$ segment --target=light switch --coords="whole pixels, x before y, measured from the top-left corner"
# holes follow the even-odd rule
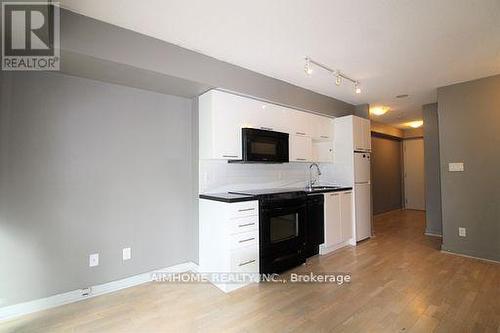
[[[122,257],[124,262],[125,261],[131,259],[131,248],[123,248],[122,253]]]
[[[89,257],[89,267],[94,267],[99,265],[99,254],[97,253],[93,254],[92,253]]]
[[[462,227],[459,227],[459,236],[462,237],[466,237],[466,228]]]
[[[449,171],[452,172],[463,172],[464,170],[464,163],[462,162],[458,162],[454,163],[449,163]]]

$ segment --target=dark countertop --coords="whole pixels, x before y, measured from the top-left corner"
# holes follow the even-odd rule
[[[258,200],[258,196],[251,194],[241,194],[226,192],[224,193],[212,193],[200,194],[199,198],[229,203],[249,201]],[[352,189],[352,187],[337,187],[335,188],[324,188],[314,189],[311,191],[304,188],[295,188],[285,189],[280,193],[289,192],[293,192],[302,191],[309,195],[319,194],[333,192],[347,191]],[[276,193],[276,189],[270,189],[270,193]],[[262,190],[258,192],[265,192],[265,190]]]
[[[248,195],[236,194],[225,192],[227,193],[218,193],[200,194],[199,197],[201,199],[205,199],[224,202],[229,203],[240,202],[256,200],[258,199],[256,197],[252,195]]]

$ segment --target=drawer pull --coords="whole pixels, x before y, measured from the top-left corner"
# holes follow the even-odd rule
[[[296,160],[302,161],[306,161],[306,159],[304,158],[296,158]]]
[[[238,212],[242,212],[255,210],[255,208],[248,208],[244,209],[239,209]]]
[[[322,136],[319,137],[323,138],[329,138],[329,136],[327,136],[322,135]]]
[[[337,193],[333,193],[335,194],[330,194],[330,196],[336,196],[340,195]]]
[[[344,194],[351,194],[353,192],[350,191],[348,192],[344,192]]]
[[[255,262],[257,260],[253,259],[255,260],[251,260],[241,263],[239,263],[238,266],[241,266],[239,267],[250,264]]]
[[[306,135],[306,133],[302,132],[296,132],[297,135]]]
[[[248,226],[255,225],[255,223],[249,223],[245,224],[241,224],[237,226],[239,227],[244,227]]]
[[[222,157],[231,158],[236,158],[239,156],[235,155],[222,155]]]
[[[255,237],[251,237],[253,238],[243,239],[245,240],[240,240],[237,242],[242,243],[250,241],[255,240]]]

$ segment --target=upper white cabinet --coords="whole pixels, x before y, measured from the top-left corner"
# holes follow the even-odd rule
[[[312,141],[310,137],[301,135],[295,135],[291,134],[289,140],[290,149],[289,154],[289,158],[290,162],[309,162],[313,160],[312,151]]]
[[[370,120],[354,116],[353,117],[353,130],[354,150],[359,151],[371,151],[371,137]]]
[[[334,120],[330,118],[312,114],[311,119],[313,122],[313,139],[319,141],[333,141],[334,135]]]
[[[212,90],[199,97],[199,151],[200,159],[213,159],[236,160],[242,159],[242,152],[241,129],[247,127],[288,133],[290,137],[289,142],[290,162],[329,162],[333,161],[334,120],[328,117],[318,115],[221,91]]]
[[[212,91],[199,97],[199,148],[200,158],[205,159],[216,159],[237,160],[242,159],[241,126],[246,110],[247,105],[242,97],[217,91]]]
[[[354,116],[345,116],[334,119],[335,143],[335,151],[347,151],[350,155],[354,151],[364,151],[368,152],[371,151],[371,127],[370,120]]]

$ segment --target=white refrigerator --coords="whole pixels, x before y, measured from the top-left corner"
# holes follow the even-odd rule
[[[354,157],[354,185],[355,207],[356,241],[360,241],[365,239],[371,237],[372,233],[371,226],[371,176],[370,153],[364,152],[355,152]]]

